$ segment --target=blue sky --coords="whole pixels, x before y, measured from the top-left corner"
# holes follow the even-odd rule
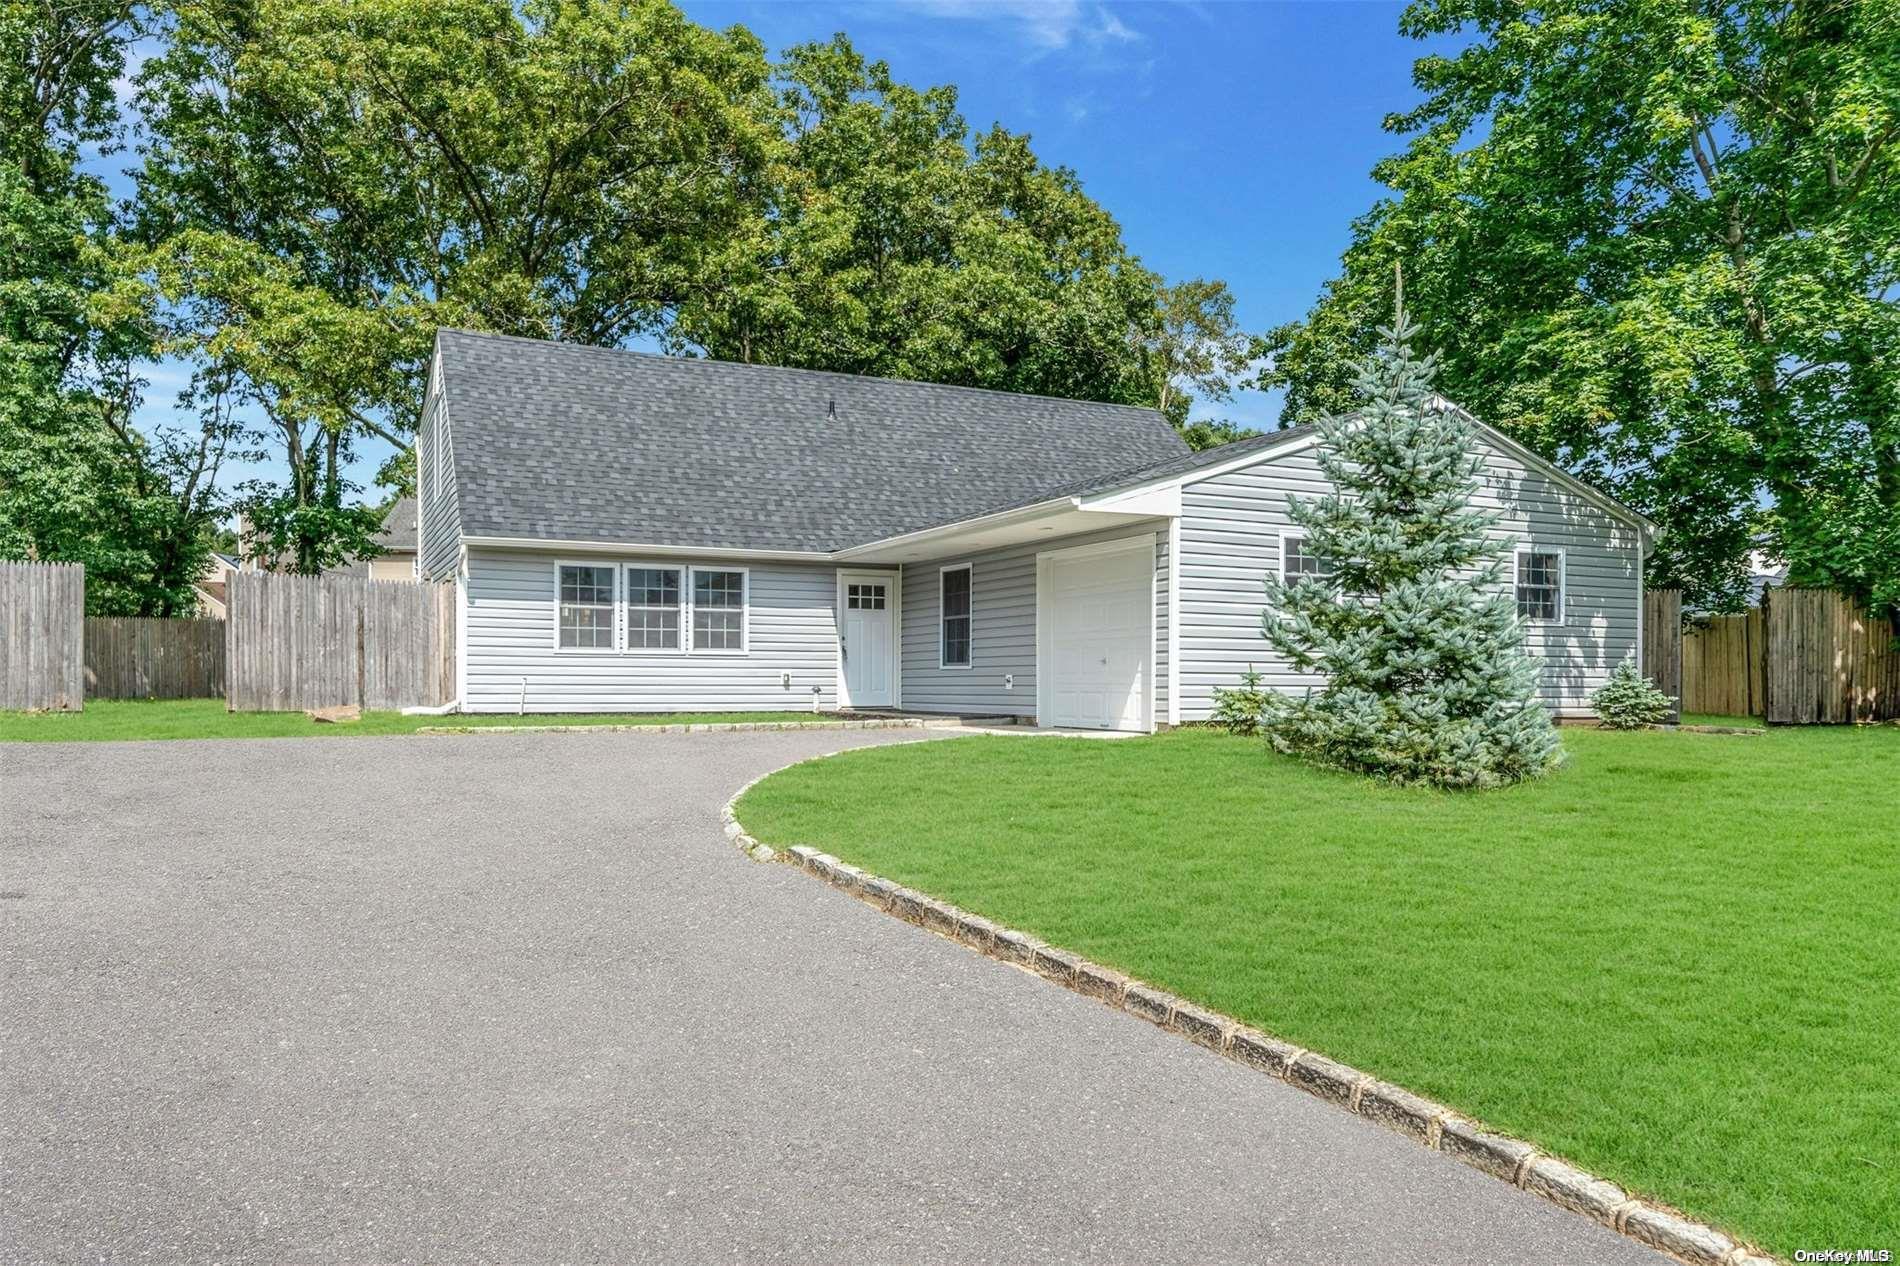
[[[1089,2],[1085,0],[682,0],[687,15],[707,26],[748,26],[772,52],[844,31],[864,54],[887,61],[897,79],[917,85],[955,84],[964,114],[975,129],[996,123],[1030,135],[1042,160],[1074,168],[1089,193],[1119,219],[1131,248],[1166,278],[1219,277],[1231,284],[1244,328],[1261,329],[1303,315],[1336,268],[1353,220],[1379,195],[1369,169],[1399,144],[1380,127],[1385,114],[1416,103],[1409,68],[1426,47],[1398,35],[1400,4],[1341,0],[1312,3]],[[1255,427],[1272,427],[1278,399],[1250,392],[1220,412]],[[388,450],[367,448],[354,473],[365,485]],[[171,394],[157,376],[147,417],[160,417]]]

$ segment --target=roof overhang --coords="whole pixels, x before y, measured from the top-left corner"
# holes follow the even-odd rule
[[[832,552],[706,547],[627,542],[503,536],[466,535],[461,539],[469,549],[555,551],[576,555],[605,554],[661,558],[672,557],[714,560],[747,561],[777,561],[823,563],[833,561]]]
[[[847,548],[832,555],[836,561],[892,564],[915,562],[1050,540],[1138,523],[1180,512],[1178,490],[1170,494],[1130,496],[1121,491],[1101,497],[1074,496],[1064,497]]]

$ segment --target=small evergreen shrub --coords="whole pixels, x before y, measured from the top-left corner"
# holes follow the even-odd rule
[[[1267,706],[1267,692],[1261,685],[1261,674],[1251,666],[1241,677],[1241,685],[1232,689],[1217,687],[1213,690],[1214,702],[1213,720],[1219,725],[1235,734],[1250,736],[1259,733],[1261,717]]]
[[[1620,730],[1632,730],[1666,721],[1675,701],[1641,674],[1632,656],[1624,660],[1612,674],[1608,682],[1592,694],[1591,701],[1604,727]]]

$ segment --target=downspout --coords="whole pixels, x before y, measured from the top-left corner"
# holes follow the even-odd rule
[[[1181,714],[1180,683],[1181,678],[1180,665],[1181,628],[1180,621],[1180,573],[1181,519],[1178,513],[1169,519],[1168,537],[1167,600],[1168,624],[1167,638],[1168,654],[1168,725],[1179,726]]]

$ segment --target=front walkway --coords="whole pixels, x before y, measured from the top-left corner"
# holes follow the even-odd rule
[[[1596,1226],[1160,1031],[871,910],[787,867],[749,863],[721,835],[718,807],[744,781],[792,759],[845,747],[917,739],[916,731],[646,735],[588,734],[5,746],[0,759],[0,1256],[7,1260],[1004,1262],[1008,1261],[1521,1262],[1657,1263],[1664,1260]]]

